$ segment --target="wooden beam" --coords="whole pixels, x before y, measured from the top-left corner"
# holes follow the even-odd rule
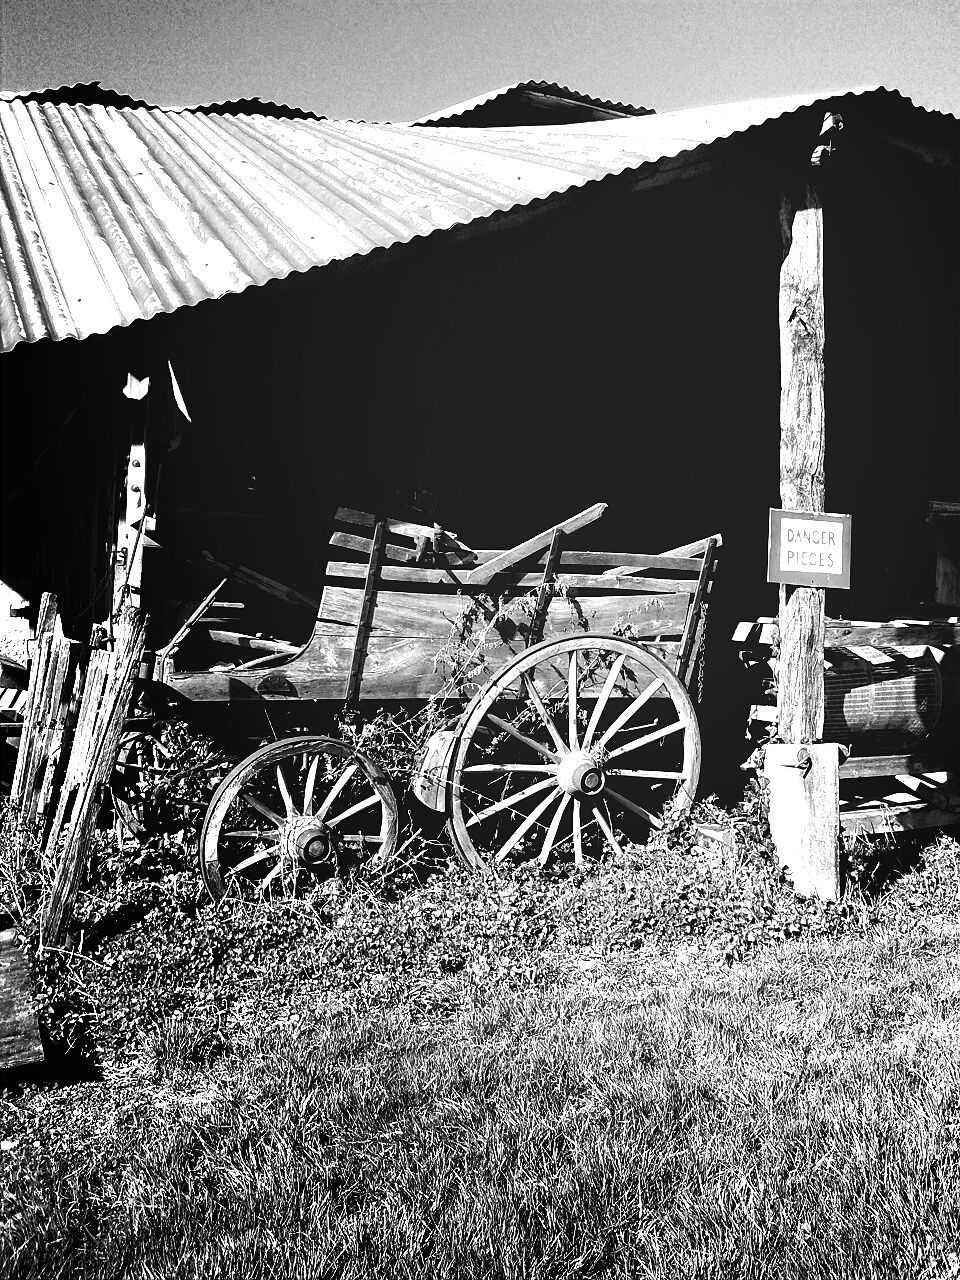
[[[797,196],[784,195],[780,208],[784,255],[780,276],[780,332],[781,378],[780,425],[781,504],[784,509],[817,512],[824,510],[824,359],[823,216],[819,190],[810,179]],[[781,586],[779,616],[781,647],[778,692],[778,718],[780,734],[787,743],[814,743],[822,737],[824,712],[823,654],[824,644],[824,590],[820,588]]]

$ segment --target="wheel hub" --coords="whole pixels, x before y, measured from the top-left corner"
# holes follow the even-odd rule
[[[571,751],[559,761],[557,772],[557,782],[561,789],[569,795],[577,797],[591,797],[600,794],[603,790],[605,783],[603,771],[596,757],[590,751]]]
[[[315,817],[300,815],[289,820],[281,830],[279,843],[284,857],[294,863],[312,869],[335,858],[338,846],[335,832]]]

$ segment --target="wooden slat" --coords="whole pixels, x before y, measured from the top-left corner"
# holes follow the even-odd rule
[[[420,524],[413,522],[388,518],[385,522],[387,530],[415,540],[425,537],[432,538],[433,532],[433,526]],[[336,513],[336,520],[347,524],[374,529],[378,518],[373,514],[349,508],[339,508]]]
[[[215,629],[210,629],[208,635],[212,642],[246,650],[261,654],[293,655],[300,652],[301,646],[265,637],[259,637],[237,632]]]
[[[696,585],[695,579],[667,579],[638,577],[634,576],[614,577],[598,574],[560,574],[557,580],[564,588],[578,593],[592,591],[604,593],[619,592],[636,594],[651,593],[661,594],[677,592],[692,593]],[[420,586],[430,586],[448,594],[455,593],[463,585],[468,588],[474,585],[468,581],[469,575],[455,572],[453,577],[444,571],[434,568],[382,565],[379,578],[385,582],[414,584]],[[332,561],[327,564],[327,578],[363,582],[366,576],[366,566],[360,562]],[[508,571],[497,576],[496,588],[533,589],[542,583],[542,573],[519,573]]]
[[[463,579],[473,585],[489,583],[493,577],[525,559],[535,551],[549,547],[554,534],[558,530],[568,534],[576,531],[596,521],[606,509],[606,503],[598,503],[551,527],[469,571]]]
[[[371,539],[341,532],[335,532],[330,539],[330,545],[357,551],[369,558],[372,543]],[[414,548],[402,546],[396,543],[386,542],[384,548],[384,554],[386,558],[403,563],[414,561],[416,554]]]
[[[686,593],[657,596],[598,596],[572,602],[554,597],[548,610],[545,634],[564,624],[582,630],[581,617],[590,631],[608,632],[623,618],[645,635],[679,636],[682,632],[691,596]],[[373,633],[429,637],[444,641],[462,613],[464,602],[459,596],[442,603],[434,595],[381,590],[377,594],[372,626]],[[348,588],[329,586],[325,589],[323,604],[314,634],[342,634],[344,630],[359,625],[361,592]]]

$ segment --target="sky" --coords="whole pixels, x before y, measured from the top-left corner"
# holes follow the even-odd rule
[[[960,0],[629,0],[285,0],[0,0],[0,89],[44,87],[95,79],[132,96],[170,105],[249,96],[298,105],[332,116],[402,121],[528,77],[558,82],[592,95],[666,110],[748,98],[879,83],[900,89],[920,103],[960,114]]]

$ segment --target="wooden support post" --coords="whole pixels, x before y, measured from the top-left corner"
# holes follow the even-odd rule
[[[377,592],[387,533],[387,521],[380,517],[375,525],[366,574],[364,589],[347,686],[345,701],[347,707],[353,706],[359,696],[370,633],[372,628]]]
[[[564,536],[563,531],[558,528],[554,532],[546,559],[542,580],[539,587],[530,626],[528,641],[529,646],[538,643],[543,637],[543,631],[551,599],[553,595],[556,572],[560,562],[562,544]]]
[[[146,438],[147,400],[150,378],[139,380],[129,374],[123,393],[129,403],[130,441],[121,499],[121,515],[117,526],[114,566],[114,579],[111,618],[117,618],[126,604],[139,609],[141,602],[142,568],[147,516],[146,503]]]
[[[781,224],[785,254],[780,274],[781,430],[780,465],[781,504],[784,509],[817,512],[824,511],[824,456],[825,452],[824,375],[823,218],[819,190],[809,181],[798,198],[784,196],[781,206]],[[778,685],[778,719],[780,736],[788,743],[814,743],[822,737],[824,710],[823,652],[824,644],[824,593],[823,588],[780,586],[779,624],[781,645]]]
[[[767,747],[765,769],[770,786],[770,827],[780,863],[790,871],[797,892],[836,901],[840,893],[839,838],[839,752],[836,744],[821,744],[824,719],[824,589],[781,585],[779,611],[780,648],[778,686],[778,729],[784,743]],[[784,252],[780,278],[781,426],[781,506],[787,510],[822,512],[824,508],[825,414],[824,363],[823,211],[819,187],[808,179],[796,195],[782,197],[781,218]],[[819,147],[812,160],[819,165],[824,149]]]

